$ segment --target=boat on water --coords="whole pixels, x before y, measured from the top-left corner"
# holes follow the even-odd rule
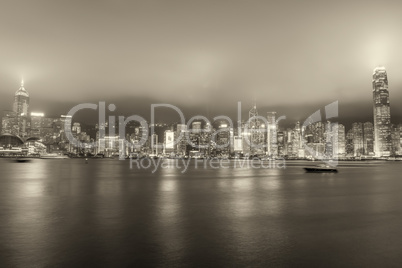
[[[29,162],[33,159],[26,157],[19,157],[15,159],[15,162],[22,163]]]
[[[69,157],[65,155],[57,153],[48,153],[50,154],[45,154],[40,156],[41,159],[68,159]]]
[[[317,173],[323,173],[328,172],[333,173],[337,173],[338,171],[335,167],[328,165],[322,164],[322,165],[307,167],[304,168],[306,172]]]

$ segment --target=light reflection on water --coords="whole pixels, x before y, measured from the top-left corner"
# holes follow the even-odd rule
[[[348,261],[356,266],[390,264],[400,261],[402,215],[401,202],[402,181],[400,177],[402,166],[397,163],[369,164],[343,163],[338,174],[306,174],[298,163],[288,165],[286,169],[270,169],[230,168],[226,169],[196,168],[192,162],[187,172],[173,168],[160,169],[153,173],[149,170],[130,169],[128,161],[108,160],[90,160],[87,165],[82,159],[56,160],[40,160],[19,164],[0,159],[0,219],[0,241],[8,241],[0,246],[1,266],[76,266],[84,263],[91,266],[137,266],[145,262],[152,266],[187,265],[196,264],[204,266],[272,266],[341,264]]]

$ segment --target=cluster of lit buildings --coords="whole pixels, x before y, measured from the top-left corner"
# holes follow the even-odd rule
[[[2,114],[1,121],[0,150],[0,155],[15,151],[26,152],[32,154],[40,154],[46,152],[52,152],[56,151],[67,152],[71,152],[73,148],[67,139],[65,133],[64,128],[66,121],[71,120],[71,117],[64,115],[56,117],[46,117],[44,113],[36,112],[30,112],[30,97],[22,82],[20,87],[15,93],[13,106],[13,110],[4,110]],[[83,141],[90,141],[90,137],[86,133],[81,131],[80,123],[73,123],[72,130],[73,135]]]
[[[279,126],[275,112],[268,112],[265,116],[259,115],[255,104],[249,112],[249,117],[247,121],[237,122],[237,127],[233,127],[230,123],[223,120],[212,124],[201,121],[194,121],[190,124],[160,124],[152,125],[146,129],[138,123],[131,122],[126,126],[124,139],[118,135],[118,127],[106,123],[102,125],[96,125],[93,129],[93,137],[81,129],[81,124],[77,122],[71,122],[72,118],[67,116],[53,117],[45,117],[43,113],[29,113],[29,95],[22,84],[15,94],[13,111],[3,111],[0,141],[0,151],[23,145],[33,151],[44,150],[51,151],[58,150],[74,154],[87,153],[109,156],[124,154],[129,155],[159,155],[181,157],[187,156],[192,157],[233,157],[255,156],[275,158],[280,157],[291,159],[322,158],[337,158],[341,159],[362,158],[382,158],[402,156],[401,139],[402,125],[395,125],[391,124],[387,73],[384,67],[376,67],[373,74],[373,122],[355,122],[347,132],[345,126],[336,122],[317,122],[302,126],[299,121],[291,128],[284,128]],[[79,146],[67,140],[64,127],[67,120],[70,120],[73,137],[80,142]]]

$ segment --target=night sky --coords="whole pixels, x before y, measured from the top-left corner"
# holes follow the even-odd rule
[[[0,110],[12,109],[13,96],[23,78],[31,99],[31,111],[43,112],[47,115],[61,115],[78,103],[104,101],[117,105],[116,115],[139,114],[149,119],[151,103],[168,103],[178,106],[188,117],[198,114],[211,118],[221,114],[236,117],[237,101],[242,101],[244,117],[255,101],[261,116],[272,110],[287,116],[289,122],[306,119],[308,115],[334,101],[339,101],[341,121],[372,120],[372,71],[378,65],[385,66],[388,73],[392,122],[402,123],[402,23],[402,1],[396,1],[215,1],[83,1],[8,1],[2,0],[0,4]],[[79,115],[85,120],[97,114],[91,113]],[[169,117],[169,113],[162,112],[160,118]]]

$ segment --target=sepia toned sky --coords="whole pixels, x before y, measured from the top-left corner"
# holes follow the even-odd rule
[[[402,60],[402,1],[324,1],[320,0],[288,1],[254,1],[236,0],[228,1],[206,0],[201,1],[175,0],[124,1],[88,0],[55,1],[51,0],[10,1],[1,0],[0,7],[0,110],[11,109],[14,92],[18,89],[22,77],[31,96],[31,110],[53,115],[65,113],[75,105],[84,102],[114,102],[117,107],[116,113],[149,116],[151,103],[168,103],[176,105],[188,115],[199,114],[211,117],[221,114],[236,115],[237,102],[241,101],[245,113],[255,101],[261,114],[275,110],[293,120],[298,120],[332,102],[338,100],[340,104],[340,116],[367,121],[372,117],[372,92],[371,79],[373,68],[380,64],[387,68],[393,120],[402,120]]]

